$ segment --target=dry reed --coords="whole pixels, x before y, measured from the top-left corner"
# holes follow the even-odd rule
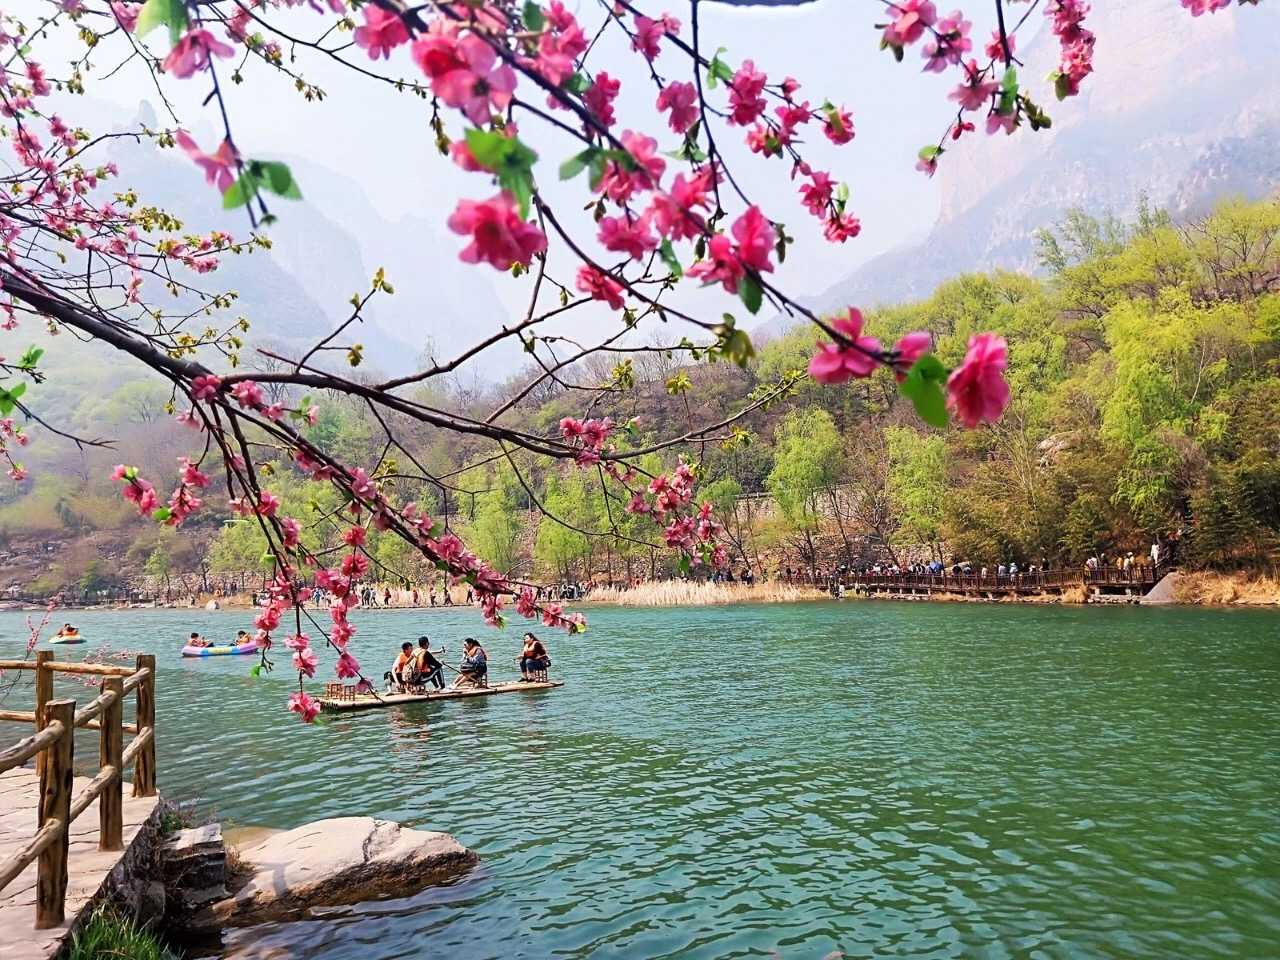
[[[1280,580],[1266,576],[1252,576],[1241,573],[1230,574],[1209,572],[1188,572],[1179,574],[1174,589],[1174,598],[1177,603],[1209,605],[1280,605]]]
[[[829,594],[812,587],[772,582],[758,583],[750,585],[686,581],[646,581],[635,587],[620,590],[612,587],[593,590],[589,597],[590,601],[637,607],[656,606],[679,606],[724,605],[738,603],[778,603],[829,598]]]

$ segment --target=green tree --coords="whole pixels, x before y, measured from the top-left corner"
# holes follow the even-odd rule
[[[817,573],[817,540],[825,507],[834,501],[836,485],[840,482],[843,459],[842,440],[829,413],[810,407],[790,412],[778,427],[775,436],[775,463],[765,483],[789,528],[791,542],[812,575]]]

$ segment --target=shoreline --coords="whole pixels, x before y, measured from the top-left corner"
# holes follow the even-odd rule
[[[827,591],[810,586],[767,582],[750,585],[679,581],[652,581],[628,589],[602,588],[581,599],[558,601],[573,607],[681,607],[723,606],[746,603],[840,602]],[[1280,607],[1280,578],[1208,572],[1180,572],[1169,599],[1153,605],[1200,607],[1249,608]],[[849,589],[844,601],[882,600],[935,603],[981,603],[1092,606],[1141,605],[1141,596],[1089,596],[1082,586],[1059,594],[1013,595],[994,597],[971,596],[941,591],[927,594],[856,593]],[[68,604],[56,606],[58,611],[101,612],[152,610],[203,612],[254,610],[255,606],[250,595],[228,597],[203,597],[192,603]],[[363,607],[360,612],[390,612],[465,611],[473,608],[462,602],[450,606],[422,604]],[[48,606],[16,601],[0,605],[0,612],[43,613]],[[214,611],[205,606],[211,600],[218,604]]]

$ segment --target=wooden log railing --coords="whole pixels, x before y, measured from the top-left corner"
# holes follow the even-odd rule
[[[1078,586],[1108,586],[1130,588],[1149,588],[1169,571],[1167,565],[1133,564],[1129,569],[1109,568],[1094,570],[1067,568],[1044,571],[1009,573],[988,572],[985,576],[980,573],[953,573],[946,571],[939,573],[862,573],[845,575],[843,583],[873,589],[923,590],[939,590],[945,592],[1034,592]]]
[[[31,840],[7,860],[0,863],[0,891],[38,857],[35,928],[44,929],[60,925],[65,919],[70,824],[96,800],[99,804],[99,850],[107,851],[123,850],[123,771],[133,763],[133,797],[156,795],[155,730],[155,656],[140,653],[134,667],[56,662],[51,651],[39,651],[34,661],[0,661],[0,670],[34,670],[36,705],[33,711],[0,711],[0,720],[33,722],[35,733],[0,752],[0,773],[34,759],[40,780],[38,828]],[[98,773],[78,795],[73,796],[74,733],[77,728],[96,729],[100,734]],[[53,699],[53,680],[56,673],[103,676],[101,693],[78,710],[73,699]],[[130,693],[135,693],[135,723],[123,722],[124,698]],[[127,748],[122,744],[125,731],[134,735]]]

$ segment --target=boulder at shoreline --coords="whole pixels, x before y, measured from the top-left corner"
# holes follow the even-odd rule
[[[300,917],[310,908],[345,905],[376,899],[408,896],[460,876],[479,860],[477,855],[448,834],[404,828],[398,823],[366,817],[345,817],[322,820],[272,835],[238,851],[238,860],[247,878],[229,898],[211,905],[212,920],[224,926],[240,926]]]

